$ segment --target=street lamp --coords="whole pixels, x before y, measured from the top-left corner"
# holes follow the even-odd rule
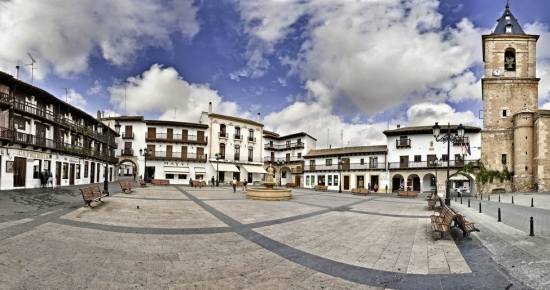
[[[139,149],[140,155],[143,156],[144,156],[144,173],[145,181],[146,183],[148,179],[147,175],[147,171],[146,164],[147,156],[151,156],[153,152],[151,151],[153,150],[149,149],[145,148],[146,149]]]
[[[280,159],[276,161],[276,163],[279,167],[280,180],[279,185],[280,186],[281,186],[282,178],[282,170],[281,170],[283,163],[284,165],[284,160]]]
[[[450,207],[450,197],[449,178],[450,172],[449,174],[450,168],[450,142],[458,142],[463,140],[464,134],[464,128],[461,123],[457,128],[458,135],[451,135],[450,130],[450,123],[448,123],[448,129],[444,136],[439,137],[441,127],[438,125],[437,121],[433,127],[433,132],[436,142],[440,142],[447,143],[447,172],[446,189],[445,204]]]
[[[216,186],[219,187],[219,159],[223,158],[222,157],[221,154],[217,153],[215,154],[215,158],[217,162],[217,169]]]
[[[340,155],[338,158],[338,166],[340,178],[339,183],[339,193],[342,193],[342,186],[341,188],[342,180],[342,176],[341,176],[343,160],[342,159]]]
[[[437,175],[438,177],[437,170],[440,165],[441,167],[441,160],[436,157],[433,161],[432,159],[432,165],[436,166],[435,167],[436,175],[435,186],[436,188],[435,191],[436,196],[438,192]]]
[[[111,123],[108,123],[106,128],[102,123],[99,123],[97,127],[98,127],[107,138],[106,158],[105,161],[104,178],[105,176],[104,183],[104,193],[108,196],[109,196],[108,185],[108,161],[110,157],[110,150],[109,148],[111,135],[111,131],[109,130],[110,124]],[[115,126],[115,130],[118,136],[119,132],[120,134],[120,129],[121,125],[118,121],[116,121]]]

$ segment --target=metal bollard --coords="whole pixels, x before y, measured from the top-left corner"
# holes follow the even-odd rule
[[[470,208],[470,199],[468,199],[468,208]]]
[[[512,195],[512,204],[514,204],[514,197]]]
[[[488,201],[490,201],[490,195],[488,195]]]
[[[531,207],[534,207],[534,198],[532,198],[531,203]]]
[[[460,201],[461,205],[463,202],[462,201],[462,197],[461,197]]]
[[[530,217],[530,232],[529,236],[535,236],[534,231],[534,224],[533,217]]]
[[[481,202],[479,204],[479,213],[482,213],[482,209]]]
[[[498,222],[501,222],[501,210],[502,209],[498,208]]]
[[[501,199],[499,194],[499,200],[497,201],[501,202]]]
[[[483,195],[481,193],[481,200],[483,200]]]

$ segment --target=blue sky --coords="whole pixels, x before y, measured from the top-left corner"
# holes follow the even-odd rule
[[[36,60],[33,84],[65,100],[65,88],[68,88],[69,102],[94,115],[99,110],[108,115],[143,115],[147,118],[198,122],[200,112],[208,109],[208,102],[213,102],[214,112],[255,120],[259,112],[266,129],[285,134],[303,131],[317,138],[319,149],[325,146],[385,144],[384,130],[398,125],[409,126],[451,122],[482,126],[478,113],[482,108],[480,79],[483,75],[481,56],[481,35],[491,32],[505,8],[506,0],[372,0],[356,1],[314,0],[213,0],[201,1],[181,0],[165,1],[155,0],[85,1],[55,0],[47,1],[13,0],[0,2],[0,43],[0,69],[15,76],[15,65],[21,66],[20,79],[31,83],[29,52]],[[550,31],[550,0],[510,0],[511,10],[527,33],[539,34],[537,75],[542,78],[539,89],[539,105],[550,110]]]

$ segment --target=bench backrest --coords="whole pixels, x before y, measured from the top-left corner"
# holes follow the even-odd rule
[[[85,187],[87,188],[80,188],[81,194],[83,195],[83,199],[85,200],[89,200],[93,199],[94,196],[91,188],[89,187]]]
[[[447,208],[449,207],[445,206],[443,207],[448,209],[447,210],[444,217],[443,224],[448,224],[450,226],[452,222],[454,219],[455,215],[453,211]]]

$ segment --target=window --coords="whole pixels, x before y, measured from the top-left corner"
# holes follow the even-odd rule
[[[84,178],[88,178],[88,162],[87,160],[84,164]]]
[[[62,166],[62,179],[67,179],[68,177],[68,165],[67,163],[63,163]]]
[[[202,180],[203,179],[203,175],[201,174],[196,174],[194,181],[195,180]]]
[[[187,179],[187,175],[185,174],[178,174],[178,178],[181,179]]]
[[[16,129],[25,130],[26,128],[26,122],[24,118],[15,116],[17,117],[14,118],[14,124]]]
[[[248,161],[251,162],[253,161],[253,147],[249,147],[248,150]]]
[[[224,124],[220,124],[220,135],[221,135],[225,136],[226,132],[226,125]]]
[[[249,141],[254,141],[254,133],[253,129],[249,129]]]
[[[241,128],[238,126],[236,126],[235,129],[235,139],[240,139],[241,133]]]
[[[332,175],[328,175],[328,186],[332,186]]]
[[[378,157],[369,157],[369,163],[371,168],[377,168],[378,164]]]
[[[505,60],[504,66],[506,71],[515,71],[516,65],[515,50],[511,49],[509,49],[505,51],[505,56],[504,60]]]
[[[444,154],[443,154],[441,158],[442,161],[448,161],[448,155]]]
[[[308,176],[310,175],[306,176],[306,186],[309,186],[310,184],[310,176]]]
[[[298,153],[297,156],[299,158],[303,157],[300,155],[303,153]]]
[[[290,147],[291,143],[290,141],[286,141],[286,147]]]
[[[506,158],[506,154],[502,154],[502,159],[501,160],[503,165],[506,165],[506,160],[507,162]]]
[[[433,141],[430,141],[430,147],[433,147],[433,143],[434,145]]]
[[[436,179],[437,178],[433,177],[431,179],[431,185],[434,186],[436,185]]]
[[[510,16],[508,15],[506,15],[505,18],[506,20],[510,20]]]
[[[360,164],[363,165],[364,165],[364,160],[362,157],[360,160]]]
[[[421,162],[421,155],[415,155],[414,158],[414,162]]]
[[[239,145],[235,145],[234,161],[235,160],[240,160],[240,147]]]
[[[312,186],[315,185],[315,176],[311,176],[311,184]]]
[[[286,178],[286,171],[282,170],[281,172],[281,176],[282,178]]]
[[[41,164],[42,160],[34,160],[33,169],[33,178],[35,179],[39,179],[40,177],[41,168]]]
[[[334,186],[338,186],[338,175],[334,175]]]
[[[326,159],[326,164],[327,166],[331,166],[332,164],[332,159]]]
[[[80,179],[81,166],[80,164],[76,164],[76,170],[75,168],[76,173],[75,171],[76,175],[76,179]]]
[[[166,177],[164,178],[169,179],[174,179],[174,174],[165,174]]]
[[[43,169],[48,171],[49,173],[51,170],[51,161],[49,160],[44,160],[44,165]]]
[[[222,159],[226,158],[225,157],[225,145],[226,144],[222,143],[218,146],[220,146],[219,149],[219,154],[220,154]]]
[[[513,25],[510,24],[506,25],[506,33],[512,33],[512,26]]]
[[[502,117],[506,117],[507,115],[507,110],[503,110],[502,113]]]

